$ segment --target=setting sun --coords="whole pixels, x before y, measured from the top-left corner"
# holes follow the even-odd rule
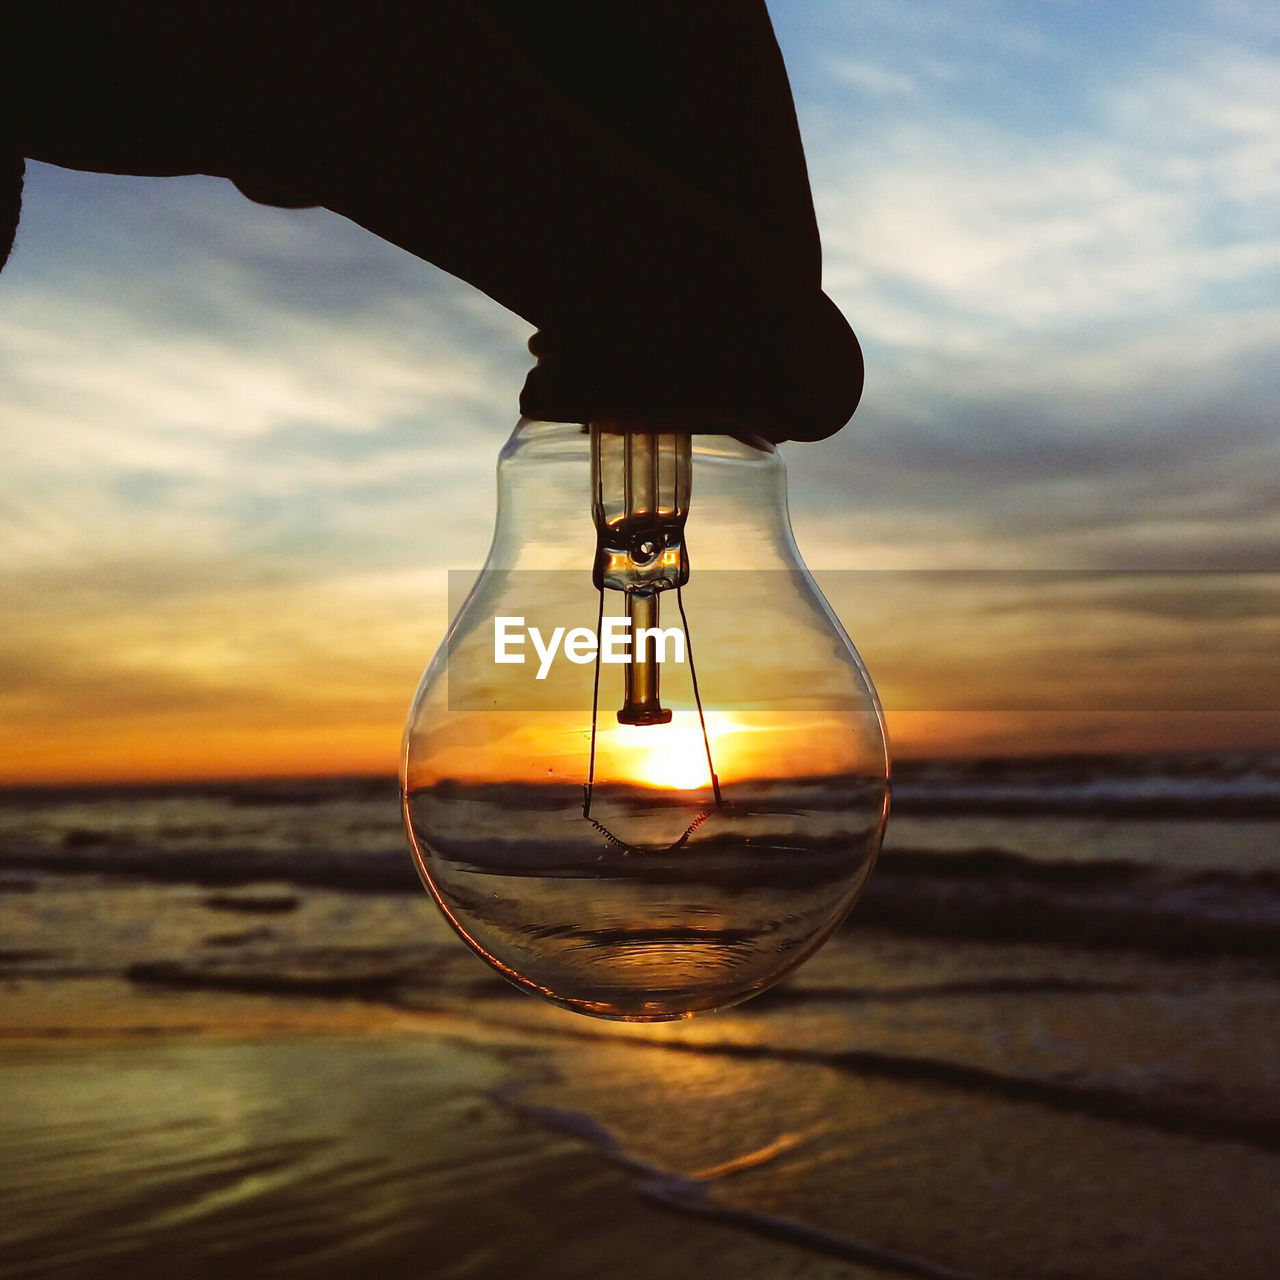
[[[696,711],[675,711],[668,725],[644,726],[617,725],[608,731],[611,753],[624,768],[631,779],[646,786],[677,790],[692,790],[711,785],[706,748]],[[718,772],[724,772],[724,739],[738,732],[740,727],[728,714],[712,712],[707,715],[707,733]]]

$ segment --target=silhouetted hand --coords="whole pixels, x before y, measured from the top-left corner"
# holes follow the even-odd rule
[[[0,17],[0,143],[0,181],[16,223],[21,155],[82,169],[139,174],[203,173],[228,177],[254,199],[279,205],[324,205],[476,286],[540,328],[530,346],[540,358],[521,395],[525,413],[558,421],[668,413],[710,426],[746,425],[774,438],[820,438],[839,429],[854,411],[863,378],[854,334],[820,289],[820,249],[789,87],[762,0],[425,0],[415,3],[302,0],[130,0],[88,5],[56,0],[13,0]]]

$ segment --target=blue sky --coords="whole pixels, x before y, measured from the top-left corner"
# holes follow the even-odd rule
[[[776,1],[770,7],[792,78],[824,242],[827,287],[858,331],[868,357],[867,395],[854,423],[833,441],[787,448],[797,538],[816,568],[1280,569],[1280,10],[1263,3]],[[0,281],[0,563],[9,584],[0,619],[0,669],[14,775],[108,770],[103,735],[120,734],[119,768],[200,772],[200,741],[262,768],[286,750],[301,771],[343,761],[391,767],[403,708],[444,624],[445,569],[480,565],[491,529],[493,458],[514,421],[529,328],[484,297],[329,213],[260,209],[216,179],[118,179],[31,165],[19,244]],[[885,688],[913,706],[923,698],[890,623],[839,604]],[[1214,646],[1274,652],[1273,621],[1254,612]],[[1067,745],[1130,740],[1095,716]],[[1019,641],[1028,655],[1058,623],[1052,610]],[[1192,652],[1206,636],[1172,631],[1150,642]],[[993,748],[1027,742],[1012,729],[972,739]],[[1233,729],[1199,722],[1201,738],[1230,742]]]

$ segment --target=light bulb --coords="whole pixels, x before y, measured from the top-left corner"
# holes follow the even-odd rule
[[[490,554],[419,686],[405,733],[401,798],[415,861],[426,886],[462,939],[514,984],[570,1009],[607,1018],[655,1022],[731,1005],[767,988],[811,954],[840,923],[868,879],[889,808],[888,758],[880,708],[865,667],[801,560],[788,523],[784,466],[774,446],[748,435],[683,433],[662,422],[577,425],[521,421],[500,455],[498,520]]]

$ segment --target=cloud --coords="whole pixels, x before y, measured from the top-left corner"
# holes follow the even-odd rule
[[[954,47],[947,75],[919,75],[915,94],[880,104],[841,135],[831,128],[849,80],[829,58],[826,81],[806,86],[801,105],[824,122],[810,159],[832,293],[852,320],[867,350],[868,382],[863,407],[845,434],[812,450],[790,451],[799,491],[797,524],[828,562],[869,553],[877,563],[1258,565],[1273,563],[1280,548],[1274,407],[1280,388],[1280,62],[1225,25],[1208,36],[1189,19],[1131,33],[1127,62],[1115,52],[1079,63],[1071,85],[1060,83],[1062,57],[1097,6],[1063,6],[1052,41],[1016,41],[999,65],[983,110],[967,99],[980,63]],[[1021,98],[1005,89],[1034,70],[1055,84],[1061,101],[1053,122],[1015,109]],[[885,14],[872,5],[857,57],[896,70]],[[928,32],[913,37],[908,59],[938,43]],[[948,13],[973,19],[968,6],[946,6]]]
[[[917,78],[903,72],[890,69],[877,63],[844,57],[832,57],[828,63],[828,71],[832,78],[871,98],[884,98],[909,97],[920,91]]]
[[[407,699],[446,624],[446,567],[480,563],[491,536],[495,459],[515,416],[528,327],[458,282],[331,215],[262,210],[213,180],[148,181],[66,173],[35,164],[29,174],[22,246],[0,284],[0,554],[6,578],[0,688],[7,724],[29,726],[16,738],[0,736],[0,770],[97,771],[203,767],[183,735],[209,741],[210,757],[247,750],[246,725],[278,727],[263,742],[289,742],[292,724],[324,767],[390,768]],[[43,748],[29,740],[35,726],[43,726]]]
[[[213,180],[146,181],[71,174],[32,165],[22,252],[5,276],[0,322],[0,423],[8,464],[0,489],[0,516],[7,530],[0,553],[10,570],[28,562],[148,560],[245,556],[248,571],[292,557],[306,573],[330,557],[378,564],[396,555],[479,561],[488,542],[494,458],[514,419],[528,327],[459,283],[331,215],[261,210]],[[92,253],[74,243],[83,224],[92,228]],[[149,221],[153,234],[137,236],[140,217]]]

